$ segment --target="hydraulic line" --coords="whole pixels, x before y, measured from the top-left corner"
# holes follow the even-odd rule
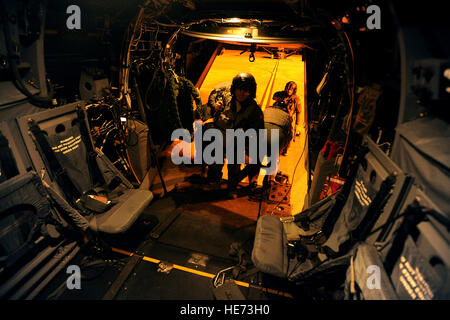
[[[355,78],[355,59],[352,45],[350,40],[346,32],[344,32],[344,34],[348,43],[349,50],[351,55],[352,65],[352,86],[350,92],[351,90],[351,105],[349,114],[348,119],[348,125],[347,123],[348,128],[347,132],[346,139],[342,156],[343,158],[341,159],[344,159],[346,151],[347,151],[347,145],[348,143],[351,130],[351,125],[354,106],[355,94],[356,81]],[[338,174],[341,170],[342,160],[339,165]]]

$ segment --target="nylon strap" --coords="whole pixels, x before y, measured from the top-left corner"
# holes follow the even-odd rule
[[[50,167],[50,172],[57,183],[61,188],[64,194],[72,206],[77,207],[77,200],[82,196],[67,174],[66,170],[61,166],[54,153],[44,133],[40,128],[35,122],[34,120],[30,119],[28,124],[31,132],[34,136],[38,144],[44,155],[45,159]]]
[[[92,175],[93,183],[94,187],[97,183],[100,185],[104,185],[105,181],[98,166],[96,159],[97,157],[97,153],[94,149],[85,120],[85,116],[83,108],[79,108],[77,112],[78,116],[79,123],[81,136],[84,143],[86,147],[88,155],[88,164],[89,170]]]

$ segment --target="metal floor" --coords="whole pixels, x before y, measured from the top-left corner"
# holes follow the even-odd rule
[[[213,287],[213,277],[219,271],[237,264],[239,258],[230,256],[230,245],[237,242],[243,244],[246,251],[245,259],[250,260],[259,205],[258,201],[249,201],[249,196],[245,194],[245,185],[241,189],[241,196],[233,200],[226,200],[226,184],[220,192],[206,191],[199,185],[183,182],[187,177],[200,173],[201,169],[197,166],[169,170],[165,180],[169,191],[167,195],[159,194],[159,199],[154,200],[144,213],[148,225],[138,222],[125,235],[105,237],[105,241],[113,248],[113,252],[107,256],[106,260],[86,261],[88,253],[81,252],[70,264],[80,264],[82,277],[82,290],[69,290],[65,288],[66,274],[61,273],[37,298],[43,300],[53,299],[64,300],[111,300],[214,300]],[[259,273],[240,279],[243,284],[238,286],[245,298],[254,300],[285,299],[286,285]],[[278,290],[282,292],[272,294],[255,287],[262,285],[267,281],[271,282],[269,289]],[[158,229],[159,237],[153,239],[150,235]],[[169,271],[160,269],[161,262],[168,266]],[[245,277],[245,271],[240,275]]]
[[[219,271],[237,264],[238,259],[229,255],[230,244],[234,242],[245,243],[245,247],[250,256],[254,233],[255,220],[225,212],[203,203],[204,210],[194,210],[198,204],[187,206],[157,239],[148,238],[148,234],[152,230],[151,226],[139,235],[135,229],[123,237],[133,237],[132,241],[116,238],[107,239],[115,251],[97,266],[81,261],[86,254],[80,253],[71,263],[80,265],[83,277],[81,290],[69,290],[65,288],[66,275],[61,273],[37,299],[80,300],[199,300],[214,300],[213,287],[213,278]],[[280,294],[271,294],[255,288],[250,288],[245,284],[252,283],[256,286],[262,284],[261,274],[255,274],[248,278],[241,279],[242,285],[238,286],[245,298],[253,300],[288,299]],[[147,210],[155,213],[161,220],[174,201],[164,198],[153,203],[156,210]],[[161,270],[161,263],[169,267],[169,271]],[[237,199],[236,201],[249,201],[246,199]],[[139,244],[137,238],[142,240]]]
[[[155,178],[151,190],[156,198],[145,211],[142,218],[147,220],[145,224],[138,221],[125,235],[107,236],[105,239],[107,243],[122,253],[114,252],[106,258],[106,262],[82,260],[84,255],[90,254],[81,252],[71,264],[80,264],[82,274],[86,273],[81,290],[64,290],[64,283],[67,278],[66,274],[60,274],[37,298],[42,300],[51,299],[74,300],[85,299],[94,300],[107,299],[134,300],[138,299],[177,300],[191,299],[211,300],[215,298],[212,292],[213,276],[219,271],[237,264],[238,259],[230,256],[229,252],[231,243],[245,243],[245,247],[250,258],[259,207],[259,201],[250,198],[244,182],[238,191],[239,197],[233,200],[226,199],[226,181],[222,185],[222,189],[218,191],[208,190],[207,186],[193,182],[188,178],[200,175],[202,167],[191,165],[174,165],[168,158],[163,165],[162,173],[168,193],[164,194],[160,178]],[[290,198],[292,213],[298,212],[303,204],[306,185],[305,155],[302,151],[305,143],[303,132],[302,136],[290,145],[288,156],[280,156],[280,171],[288,175],[290,180],[296,171]],[[283,295],[264,292],[258,289],[250,289],[245,286],[253,280],[261,284],[261,273],[258,278],[244,279],[244,285],[239,287],[244,296],[249,299],[287,299]],[[270,288],[284,292],[289,285],[265,276],[263,280],[270,283]],[[179,265],[166,273],[157,271],[159,262]],[[160,237],[151,237],[156,231]],[[264,215],[264,206],[260,213]],[[135,254],[134,258],[127,253]],[[202,263],[194,263],[200,259]]]

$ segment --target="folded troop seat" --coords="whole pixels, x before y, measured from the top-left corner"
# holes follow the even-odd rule
[[[50,210],[50,202],[45,198],[46,193],[40,182],[39,176],[32,172],[16,176],[0,184],[0,269],[6,268],[13,264],[29,250],[31,241],[35,241],[41,233],[41,226],[43,226]]]
[[[332,196],[318,202],[306,210],[291,217],[279,218],[272,216],[263,216],[258,219],[252,256],[252,260],[256,268],[265,273],[293,281],[305,278],[317,272],[338,266],[348,266],[352,251],[358,243],[365,241],[371,243],[389,240],[394,230],[389,229],[388,221],[397,214],[413,181],[387,157],[370,138],[366,136],[363,145],[347,180],[342,189]]]
[[[128,230],[146,208],[153,198],[153,194],[148,190],[134,189],[132,185],[99,150],[94,150],[89,128],[81,102],[75,103],[23,117],[17,119],[21,132],[34,167],[38,173],[42,175],[45,182],[64,197],[68,204],[88,220],[90,229],[110,234],[122,233]]]
[[[80,249],[73,240],[61,238],[61,232],[68,224],[56,209],[54,204],[59,203],[64,205],[64,201],[43,184],[41,179],[35,171],[26,171],[17,149],[13,143],[11,134],[4,122],[0,124],[1,129],[0,134],[0,213],[0,299],[9,299],[16,300],[21,298],[32,299],[55,277],[57,268],[61,268],[68,263]],[[88,221],[82,216],[75,212],[69,212],[78,226],[84,230],[88,228]]]
[[[392,300],[396,299],[405,300],[449,300],[450,293],[450,220],[448,215],[431,201],[429,197],[418,186],[413,185],[408,193],[404,204],[396,217],[392,221],[395,231],[389,241],[383,244],[383,251],[368,242],[358,244],[354,251],[353,260],[347,271],[345,289],[346,299],[383,300]]]

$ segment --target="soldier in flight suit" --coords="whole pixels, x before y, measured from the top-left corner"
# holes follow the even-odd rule
[[[225,82],[217,85],[211,92],[208,98],[208,102],[200,107],[196,109],[194,116],[195,116],[195,119],[200,120],[204,125],[208,124],[205,129],[214,127],[212,124],[214,119],[217,112],[221,112],[225,105],[229,105],[232,98],[230,90],[231,85],[227,82]]]
[[[300,125],[301,105],[300,100],[298,96],[297,95],[297,84],[293,81],[289,81],[285,86],[285,91],[287,95],[286,103],[287,103],[290,115],[294,120],[295,118],[295,123],[293,126],[293,132],[295,136],[299,136],[300,134],[300,130],[299,123]],[[284,155],[288,154],[285,151]]]
[[[203,127],[203,132],[211,128],[215,128],[214,121],[215,117],[223,110],[225,105],[230,105],[232,97],[230,90],[231,85],[227,82],[225,82],[217,85],[211,92],[208,98],[208,102],[195,110],[194,117],[195,121],[200,121]],[[209,181],[215,183],[214,188],[216,189],[220,189],[220,180],[222,176],[221,169],[218,172],[219,168],[215,165],[208,166],[208,171],[206,172],[207,165],[203,163],[202,166],[202,172],[203,176],[206,173]]]
[[[233,78],[232,84],[230,89],[231,99],[222,99],[225,103],[222,111],[215,114],[214,126],[222,131],[224,139],[224,148],[226,145],[226,140],[225,129],[243,129],[245,131],[249,129],[255,129],[257,134],[259,129],[264,129],[264,119],[262,111],[254,99],[256,96],[256,82],[253,76],[248,73],[240,73]],[[240,164],[228,164],[228,193],[231,198],[237,198],[237,193],[236,188],[239,183],[244,177],[241,176]],[[255,185],[257,180],[260,168],[259,160],[257,164],[247,164],[247,172],[250,184]],[[210,166],[208,173],[209,177],[221,180],[223,163]],[[236,146],[236,138],[235,141],[235,158],[237,153]],[[246,152],[248,156],[248,146],[246,143]],[[217,95],[214,99],[220,99]],[[226,155],[225,149],[223,154]],[[225,95],[226,89],[223,93]]]
[[[276,101],[272,106],[265,109],[264,114],[265,129],[267,129],[268,143],[268,150],[270,150],[271,140],[271,129],[279,129],[279,151],[282,155],[286,153],[293,136],[292,123],[292,118],[290,115],[287,103],[286,103],[288,96],[285,91],[279,91],[274,94],[272,99]]]

